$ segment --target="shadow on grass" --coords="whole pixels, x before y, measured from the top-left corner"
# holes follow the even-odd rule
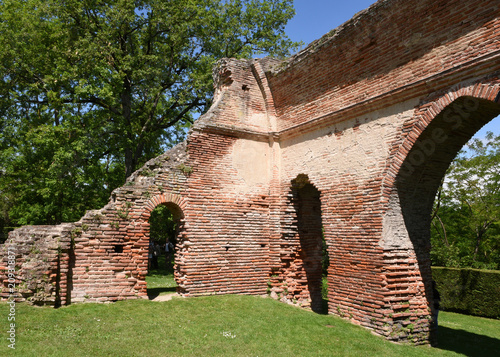
[[[147,293],[149,300],[155,299],[157,297],[162,293],[167,292],[171,292],[175,293],[177,288],[175,287],[161,287],[159,288],[151,288],[147,289]]]
[[[158,267],[154,269],[150,269],[147,275],[146,279],[148,288],[147,289],[147,295],[150,300],[154,299],[163,293],[175,293],[177,289],[176,285],[174,278],[174,273],[173,269],[174,263],[172,260],[169,265],[165,264],[165,256],[163,255],[158,258]]]
[[[444,350],[452,351],[466,356],[473,357],[498,356],[500,348],[500,340],[492,337],[477,334],[462,330],[439,326],[438,331],[438,348]]]
[[[328,299],[322,298],[321,310],[316,313],[318,313],[322,315],[328,315]]]

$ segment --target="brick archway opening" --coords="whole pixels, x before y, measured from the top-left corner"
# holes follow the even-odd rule
[[[178,285],[175,277],[175,273],[178,251],[178,247],[181,242],[181,233],[183,226],[183,221],[184,215],[181,208],[176,204],[172,202],[166,202],[157,205],[151,212],[149,217],[148,252],[148,267],[147,288],[148,298],[153,299],[164,294],[173,293],[178,290]]]
[[[474,135],[482,127],[500,114],[500,103],[468,96],[462,96],[453,101],[440,111],[420,133],[414,133],[417,138],[405,156],[390,192],[388,211],[384,219],[384,233],[383,244],[386,263],[391,266],[392,275],[387,277],[387,286],[391,288],[393,298],[400,297],[402,301],[394,301],[395,306],[404,306],[410,312],[418,310],[420,316],[430,314],[430,310],[422,310],[423,305],[433,308],[433,296],[430,251],[431,216],[435,197],[447,169],[460,150]],[[392,322],[394,326],[403,325],[407,316],[399,311],[391,311],[391,315],[400,316],[401,322],[394,318]],[[429,327],[431,343],[436,343],[435,324],[431,323]]]
[[[292,194],[297,220],[296,232],[298,237],[298,248],[294,263],[301,270],[302,276],[301,276],[304,292],[308,293],[310,301],[310,306],[313,311],[319,313],[326,313],[327,307],[322,298],[323,274],[326,269],[323,269],[326,251],[324,243],[322,219],[321,207],[320,192],[309,180],[307,175],[299,175],[296,179],[292,181]]]

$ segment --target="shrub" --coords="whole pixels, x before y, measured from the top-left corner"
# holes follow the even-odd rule
[[[500,271],[494,270],[464,269],[436,267],[432,267],[432,272],[433,278],[436,282],[441,299],[441,309],[449,311],[453,311],[471,315],[493,318],[500,318]]]

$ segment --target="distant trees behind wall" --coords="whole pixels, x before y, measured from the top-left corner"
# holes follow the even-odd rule
[[[164,245],[167,240],[174,245],[178,244],[177,243],[176,231],[178,223],[175,221],[173,215],[169,209],[169,208],[163,205],[159,205],[152,211],[149,219],[150,227],[150,239],[157,242],[161,245]]]
[[[500,135],[496,136],[489,131],[485,140],[474,139],[469,142],[466,150],[461,151],[449,168],[436,197],[431,228],[431,256],[432,264],[436,266],[469,268],[493,269],[500,270]]]
[[[248,58],[263,54],[279,57],[286,56],[298,46],[284,35],[285,23],[295,15],[291,0],[142,0],[132,1],[112,0],[106,1],[6,0],[0,2],[0,243],[9,227],[32,224],[52,224],[78,220],[87,209],[101,208],[106,202],[112,190],[122,185],[127,177],[144,163],[182,140],[194,119],[209,107],[213,91],[212,69],[216,61],[223,57]]]

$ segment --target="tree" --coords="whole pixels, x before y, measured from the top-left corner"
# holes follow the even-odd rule
[[[176,229],[178,223],[175,221],[171,212],[167,207],[163,205],[159,205],[152,211],[149,219],[150,227],[150,238],[158,242],[162,245],[168,240],[173,244],[177,244]]]
[[[434,264],[462,267],[484,267],[500,269],[500,138],[489,131],[484,142],[476,138],[468,144],[468,151],[462,151],[449,168],[438,194],[435,205],[432,236],[432,256]]]
[[[245,58],[261,54],[284,56],[295,46],[284,34],[284,25],[294,14],[292,0],[114,0],[110,1],[80,0],[5,0],[0,3],[0,110],[2,135],[0,139],[0,193],[14,196],[9,211],[15,224],[54,223],[81,216],[83,208],[97,208],[119,184],[142,164],[184,138],[185,132],[196,116],[209,108],[213,88],[211,73],[215,61],[223,57]]]

